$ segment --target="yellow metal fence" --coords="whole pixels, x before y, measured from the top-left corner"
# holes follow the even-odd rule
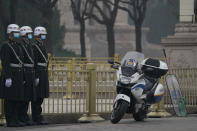
[[[93,88],[89,86],[90,81],[89,74],[88,66],[91,66],[91,64],[86,64],[82,65],[76,64],[71,64],[63,70],[58,70],[57,68],[54,70],[49,70],[50,76],[50,90],[51,94],[50,98],[45,100],[46,102],[42,105],[46,108],[47,107],[48,109],[44,109],[45,113],[56,113],[84,113],[88,110],[86,108],[88,96],[87,88]],[[94,63],[96,75],[95,79],[96,83],[96,87],[95,92],[96,92],[95,103],[97,113],[107,113],[111,112],[115,96],[116,95],[115,82],[116,81],[115,70],[111,69],[109,64],[98,64]],[[197,107],[197,80],[196,82],[197,74],[197,69],[171,69],[168,74],[175,74],[180,84],[180,87],[183,95],[186,99],[186,102],[189,113],[191,109],[188,107],[195,107],[192,109],[197,111],[196,105]],[[171,100],[164,80],[164,84],[166,91],[164,97],[165,108],[171,108],[172,106]],[[49,107],[53,108],[49,110]],[[71,69],[73,70],[66,70]],[[91,99],[93,98],[88,98]]]
[[[72,61],[67,63],[67,66],[58,64],[56,68],[54,63],[53,67],[55,68],[48,71],[54,75],[50,75],[50,90],[52,98],[48,98],[53,100],[55,96],[61,96],[61,101],[59,105],[65,106],[64,109],[66,110],[61,110],[61,112],[66,113],[84,113],[88,110],[86,109],[87,101],[87,93],[88,95],[87,89],[92,87],[89,87],[90,80],[89,76],[89,72],[87,68],[88,64],[81,64],[74,62],[76,61],[70,60]],[[96,113],[107,113],[111,112],[114,100],[116,93],[115,84],[116,78],[115,74],[115,70],[111,69],[109,64],[105,63],[99,64],[94,62],[96,74],[96,99],[95,97],[96,105]],[[172,69],[167,73],[176,75],[179,82],[182,93],[186,100],[187,107],[189,112],[197,111],[197,80],[196,82],[197,74],[197,69]],[[172,105],[168,90],[167,91],[165,80],[163,84],[164,84],[166,91],[164,97],[164,102],[167,109],[172,107]],[[59,83],[64,83],[58,85],[57,78],[59,81]],[[51,83],[56,83],[55,86]],[[64,107],[59,107],[60,110]],[[65,102],[66,104],[62,104]],[[192,109],[189,107],[193,107]]]
[[[43,104],[43,113],[83,113],[87,112],[87,102],[88,100],[93,98],[89,98],[88,91],[89,88],[93,88],[94,87],[90,86],[91,82],[95,80],[95,100],[96,112],[102,113],[105,112],[110,112],[112,107],[113,102],[115,97],[115,71],[111,69],[109,64],[99,64],[91,63],[82,65],[70,63],[60,67],[58,63],[57,67],[53,65],[53,68],[49,69],[50,94],[50,97],[46,99],[45,100]],[[93,66],[93,70],[95,73],[95,79],[92,79],[90,76],[92,70],[89,69]]]
[[[178,80],[183,97],[185,97],[186,101],[186,104],[188,113],[190,113],[197,112],[197,70],[196,68],[194,69],[173,69],[169,70],[168,74],[172,74],[176,75],[176,76]],[[169,93],[166,89],[166,91],[164,99],[165,107],[167,108],[172,107],[172,104],[170,98]]]

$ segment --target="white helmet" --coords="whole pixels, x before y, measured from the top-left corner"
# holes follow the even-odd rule
[[[21,36],[25,36],[26,34],[31,33],[33,32],[31,27],[27,26],[24,26],[20,28],[20,34]]]
[[[7,30],[7,34],[10,34],[12,32],[20,32],[20,29],[18,25],[16,24],[10,24],[9,26],[8,24]]]
[[[44,27],[39,26],[41,27],[36,27],[34,31],[34,36],[37,36],[41,34],[42,36],[42,34],[46,35],[47,33],[46,28]]]

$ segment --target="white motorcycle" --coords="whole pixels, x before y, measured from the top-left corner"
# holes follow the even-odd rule
[[[153,104],[160,102],[164,93],[164,89],[162,84],[158,82],[160,78],[167,73],[168,69],[167,64],[162,61],[157,60],[149,58],[148,59],[144,59],[144,55],[141,54],[136,52],[128,52],[124,57],[121,63],[110,61],[111,67],[117,70],[117,75],[116,88],[117,94],[115,102],[113,106],[113,108],[111,116],[111,121],[113,124],[117,123],[121,120],[125,113],[129,113],[133,114],[133,118],[137,121],[143,121],[146,117],[148,109],[152,103]],[[142,61],[141,65],[139,68],[138,64],[141,60]]]

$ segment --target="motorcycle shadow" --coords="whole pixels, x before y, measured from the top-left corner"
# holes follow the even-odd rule
[[[124,125],[128,125],[128,124],[132,125],[130,124],[135,125],[139,125],[137,124],[142,125],[140,124],[147,125],[151,124],[155,125],[159,125],[157,124],[161,123],[165,121],[164,119],[158,119],[160,118],[156,119],[158,118],[150,119],[150,118],[143,121],[137,121],[130,119],[123,119],[118,123],[116,124]]]
[[[137,124],[142,123],[144,123],[142,124],[149,122],[147,120],[141,121],[137,121],[130,119],[123,119],[118,123],[116,124],[123,124],[121,125],[128,124],[134,124],[139,123]]]

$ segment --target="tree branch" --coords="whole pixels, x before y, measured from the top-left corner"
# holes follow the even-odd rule
[[[108,9],[107,15],[109,15],[112,13],[112,9],[110,8],[113,8],[109,5],[109,1],[111,0],[103,0],[104,9],[106,6],[107,11]],[[108,16],[110,17],[112,16]],[[109,18],[109,19],[110,19],[111,18]]]
[[[74,18],[74,19],[79,21],[80,19],[80,15],[78,10],[76,6],[76,3],[72,0],[71,1],[71,5],[72,11]]]
[[[82,12],[82,16],[81,14],[82,18],[83,18],[85,19],[83,20],[87,20],[84,18],[85,17],[85,14],[88,8],[88,6],[89,0],[86,0],[83,11]]]
[[[115,23],[115,19],[116,19],[118,12],[119,7],[118,9],[119,5],[119,1],[121,0],[115,0],[114,8],[113,9],[111,17],[112,16],[111,20],[112,18],[113,23]]]
[[[50,4],[50,8],[52,8],[56,5],[57,1],[58,0],[53,0]]]
[[[31,4],[40,11],[42,10],[42,6],[41,3],[43,3],[38,0],[27,0],[27,2]]]
[[[106,21],[104,20],[99,19],[95,14],[90,14],[89,16],[94,19],[99,23],[102,24],[106,24]]]
[[[95,3],[95,7],[99,12],[101,16],[102,16],[104,21],[108,21],[108,20],[107,16],[104,12],[99,6],[97,2]]]

